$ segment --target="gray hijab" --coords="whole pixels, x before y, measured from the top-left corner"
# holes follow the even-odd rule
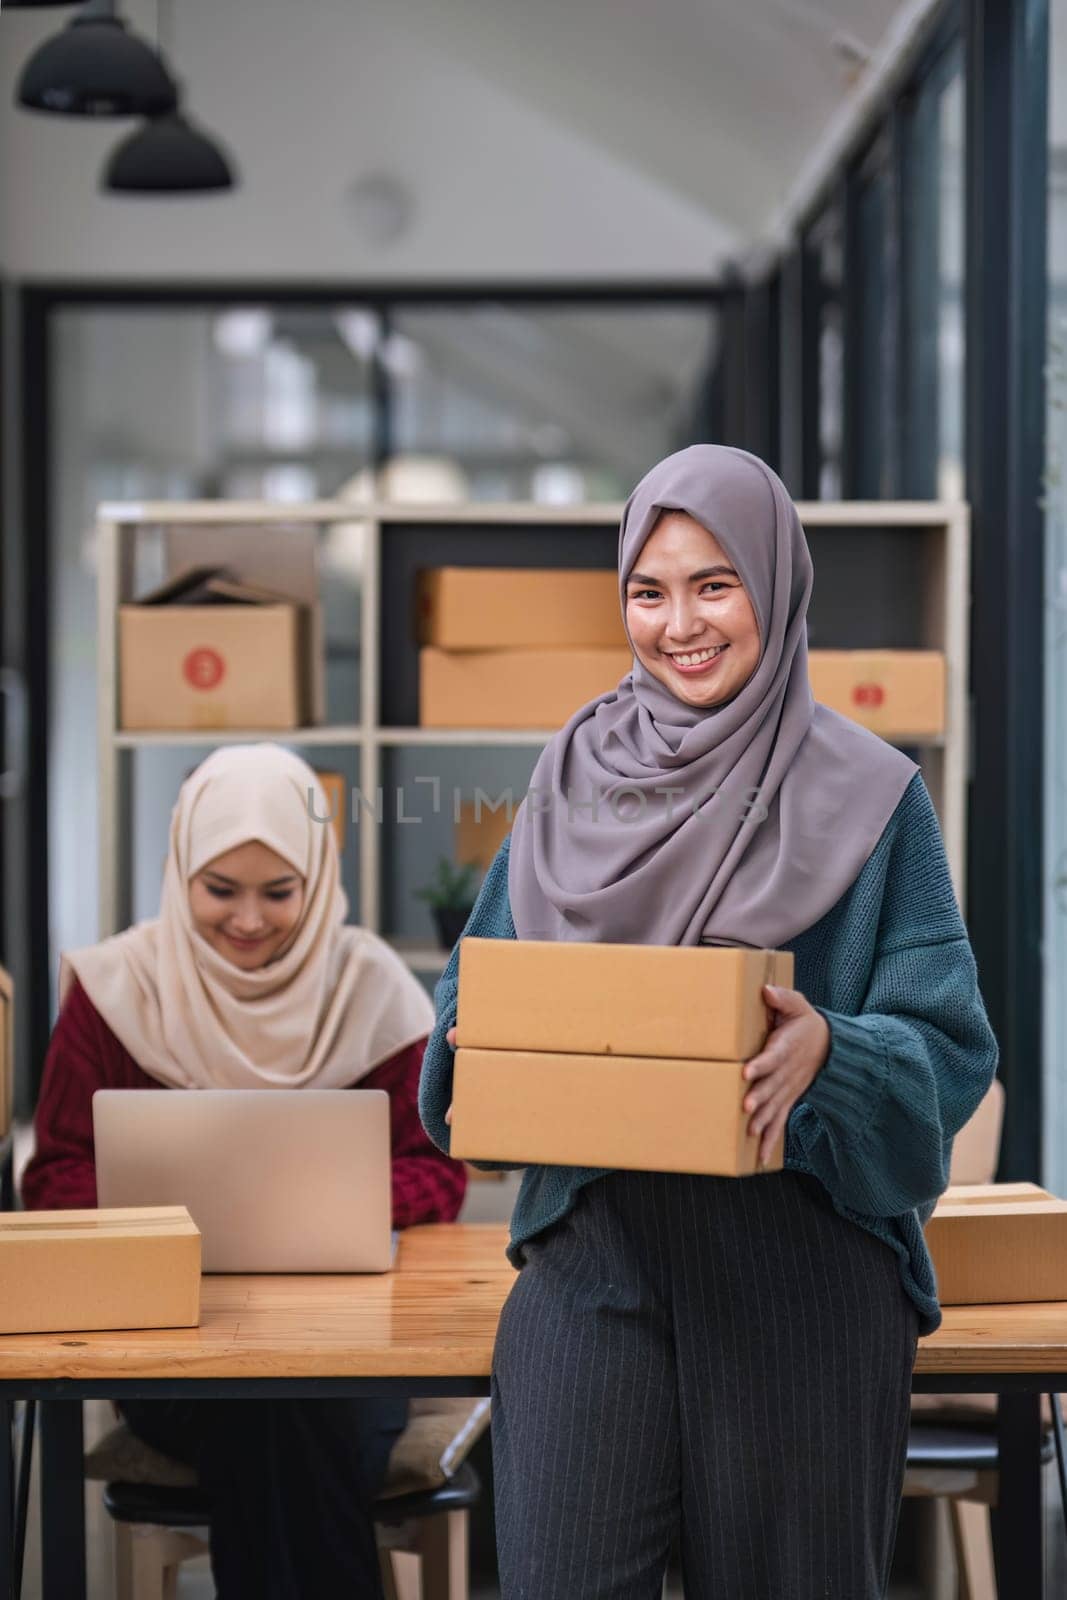
[[[513,827],[508,892],[519,938],[676,945],[710,942],[773,948],[785,946],[826,914],[860,874],[917,768],[883,740],[813,700],[808,674],[806,616],[812,585],[812,564],[797,511],[778,477],[758,458],[728,446],[694,445],[659,462],[640,482],[624,509],[619,538],[619,581],[624,620],[626,581],[662,510],[683,510],[714,534],[736,568],[755,611],[762,646],[757,668],[740,692],[722,707],[696,708],[676,698],[637,661],[616,689],[581,708],[542,751]]]

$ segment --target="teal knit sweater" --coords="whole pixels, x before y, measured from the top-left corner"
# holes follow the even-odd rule
[[[953,891],[936,815],[920,775],[911,782],[859,877],[828,914],[793,941],[795,985],[826,1018],[832,1035],[828,1059],[787,1121],[785,1167],[820,1179],[838,1212],[884,1241],[898,1254],[903,1287],[918,1308],[921,1333],[933,1332],[941,1320],[935,1275],[922,1230],[947,1183],[953,1138],[974,1112],[996,1073],[997,1049],[978,989],[975,964]],[[451,1101],[453,1054],[444,1037],[457,1018],[458,945],[436,989],[437,1021],[423,1058],[419,1111],[430,1137],[446,1152],[450,1145],[444,1113]],[[569,1212],[579,1188],[604,1175],[603,1170],[527,1166],[512,1219],[509,1258],[521,1266],[523,1243]],[[464,933],[481,937],[515,938],[508,893],[508,841],[504,842],[487,875]]]

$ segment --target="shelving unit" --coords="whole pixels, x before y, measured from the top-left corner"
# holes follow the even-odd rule
[[[98,740],[99,744],[98,836],[100,937],[119,930],[130,918],[131,765],[138,750],[215,746],[236,741],[272,739],[299,749],[340,748],[358,753],[360,795],[377,796],[390,755],[408,749],[539,750],[553,731],[422,729],[401,715],[382,721],[384,700],[413,705],[414,637],[397,619],[411,612],[404,576],[417,556],[423,564],[594,566],[611,563],[621,507],[613,505],[549,508],[529,505],[409,506],[320,502],[302,505],[200,502],[103,505],[99,514]],[[358,720],[272,732],[233,729],[125,732],[118,727],[117,607],[133,598],[138,537],[181,526],[210,525],[218,530],[220,563],[225,563],[225,529],[252,524],[314,526],[323,532],[338,524],[358,524],[363,531],[361,580]],[[948,668],[945,735],[913,747],[937,807],[957,892],[963,894],[969,731],[968,695],[969,517],[965,504],[899,503],[807,503],[798,505],[815,557],[816,587],[812,611],[812,643],[821,648],[911,647],[943,650]],[[361,821],[357,827],[359,870],[358,920],[370,929],[383,929],[383,826]],[[439,970],[446,956],[422,940],[394,940],[413,970],[426,974]],[[389,582],[388,607],[383,609],[383,568]],[[383,684],[382,659],[389,659],[388,685]]]

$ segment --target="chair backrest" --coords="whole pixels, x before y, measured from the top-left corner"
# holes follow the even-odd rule
[[[999,1156],[1004,1106],[1004,1089],[999,1079],[995,1079],[972,1117],[957,1134],[954,1142],[949,1179],[951,1185],[992,1183],[994,1179]]]

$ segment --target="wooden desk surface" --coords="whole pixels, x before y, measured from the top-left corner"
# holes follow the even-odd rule
[[[205,1276],[202,1281],[201,1322],[199,1328],[0,1336],[0,1378],[334,1377],[488,1376],[498,1316],[515,1275],[504,1254],[508,1229],[499,1225],[425,1225],[401,1232],[394,1270],[380,1275]]]
[[[508,1231],[500,1225],[425,1225],[401,1233],[396,1267],[390,1274],[361,1276],[208,1276],[203,1281],[201,1326],[192,1329],[0,1336],[0,1380],[72,1378],[275,1377],[487,1377],[498,1318],[515,1274],[503,1254]],[[946,1308],[941,1329],[918,1345],[917,1373],[1067,1372],[1067,1302],[1026,1305]]]

